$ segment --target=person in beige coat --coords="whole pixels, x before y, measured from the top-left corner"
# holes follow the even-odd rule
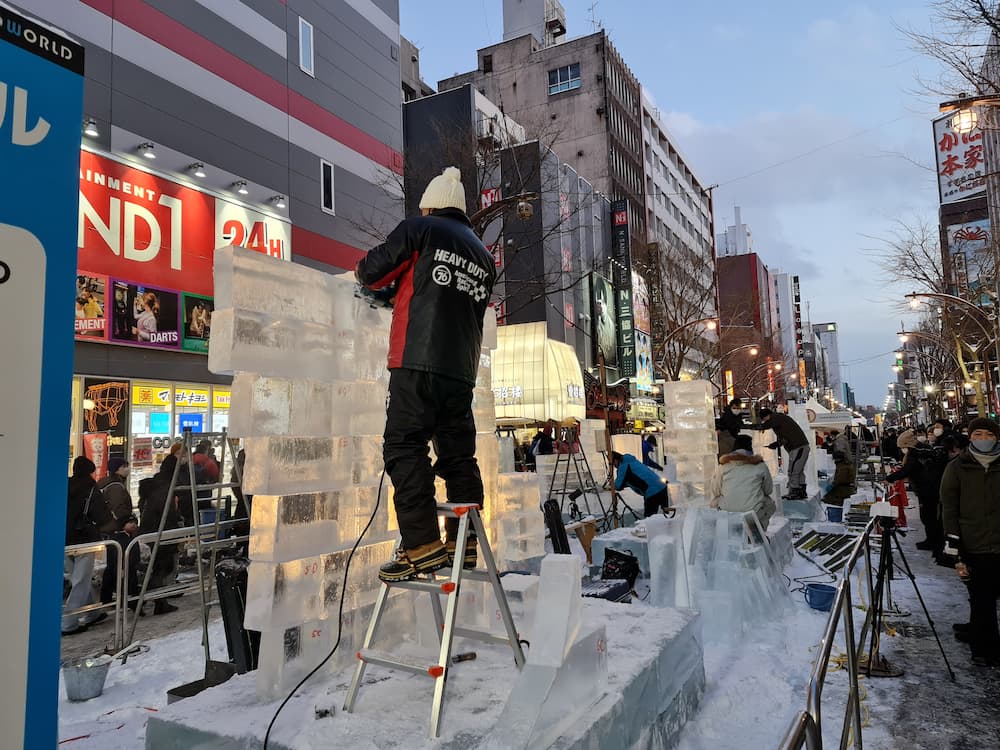
[[[710,506],[732,512],[755,511],[762,528],[766,531],[769,521],[776,509],[775,503],[772,497],[774,486],[770,472],[762,456],[753,454],[751,437],[747,435],[738,435],[735,440],[735,450],[721,457],[709,489]]]

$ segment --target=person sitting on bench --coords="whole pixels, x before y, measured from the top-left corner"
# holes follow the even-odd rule
[[[666,510],[670,506],[667,484],[667,480],[645,465],[632,454],[623,454],[612,451],[612,463],[616,470],[614,487],[617,492],[626,487],[643,496],[644,500],[644,517],[649,517],[662,510]]]

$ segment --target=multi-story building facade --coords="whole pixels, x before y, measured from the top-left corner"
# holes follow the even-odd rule
[[[838,328],[836,322],[813,324],[812,328],[814,335],[821,343],[826,356],[824,371],[825,379],[823,385],[836,400],[846,403],[846,393],[843,380],[840,372],[841,368],[839,351]]]
[[[789,401],[802,399],[806,392],[806,376],[803,358],[804,329],[803,328],[799,277],[776,270],[771,274],[773,283],[783,368],[782,378],[785,385],[785,395]]]
[[[718,234],[716,238],[717,253],[718,257],[725,257],[749,253],[754,251],[752,234],[749,227],[741,221],[741,208],[737,205],[734,209],[735,218],[734,224],[727,226],[726,230]]]
[[[609,239],[610,202],[543,143],[527,139],[524,129],[469,83],[404,104],[404,127],[407,156],[407,212],[415,211],[423,185],[442,164],[454,164],[462,170],[469,214],[485,217],[476,226],[494,256],[499,273],[494,298],[500,324],[545,322],[548,338],[572,345],[584,370],[594,365],[592,271],[606,267]],[[519,211],[519,204],[528,204],[530,212]],[[618,350],[606,352],[610,360],[617,356]]]
[[[205,3],[98,2],[91,0],[19,0],[25,10],[72,35],[86,46],[83,149],[81,163],[73,431],[69,445],[72,456],[99,442],[87,438],[101,433],[112,453],[133,459],[133,478],[140,478],[184,427],[210,430],[228,423],[229,379],[208,373],[206,353],[211,332],[213,251],[219,246],[238,244],[291,261],[332,269],[350,269],[372,241],[357,229],[360,218],[390,227],[401,218],[401,203],[385,194],[386,176],[402,173],[401,86],[398,5],[394,0],[348,0],[268,2],[251,0]]]
[[[704,259],[712,257],[711,197],[673,145],[654,106],[643,106],[642,88],[603,29],[584,36],[554,43],[565,34],[565,15],[557,0],[504,0],[504,41],[477,51],[477,69],[439,82],[440,91],[470,83],[526,128],[527,134],[553,149],[568,168],[587,179],[594,189],[615,201],[624,201],[633,266],[649,289],[649,297],[661,301],[650,306],[654,316],[665,295],[651,251],[660,252],[669,244],[694,259],[696,281],[692,290],[702,309],[679,322],[708,317],[715,313],[715,293],[699,294],[711,286],[711,271],[704,268]],[[710,336],[699,336],[698,345],[686,365],[690,372],[700,370],[713,343]],[[655,338],[670,332],[662,314],[652,340],[653,351],[664,343]],[[649,181],[662,186],[660,202],[646,194]]]
[[[783,378],[781,374],[784,364],[780,348],[780,335],[773,281],[767,267],[758,254],[752,252],[738,255],[717,258],[720,320],[721,324],[720,333],[722,390],[732,397],[756,399],[769,395],[778,400],[784,400]],[[780,363],[782,368],[774,368]]]
[[[652,337],[655,342],[673,346],[681,361],[669,364],[680,365],[679,377],[700,378],[718,352],[718,331],[694,322],[717,315],[717,292],[712,222],[713,210],[710,190],[702,184],[669,134],[660,111],[645,91],[641,94],[647,247],[646,274],[649,282]]]

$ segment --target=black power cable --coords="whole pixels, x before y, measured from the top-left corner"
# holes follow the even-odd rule
[[[384,468],[380,478],[375,505],[368,521],[352,548],[345,565],[344,577],[339,600],[337,638],[332,649],[289,693],[278,707],[270,721],[263,742],[263,750],[267,750],[270,734],[279,715],[283,709],[299,689],[331,659],[340,645],[342,634],[344,599],[347,588],[347,583],[351,562],[355,553],[375,519],[380,503],[385,474]]]

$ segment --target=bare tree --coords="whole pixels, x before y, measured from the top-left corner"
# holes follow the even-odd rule
[[[900,28],[914,49],[942,64],[944,72],[936,82],[920,81],[921,87],[928,93],[954,98],[958,92],[968,92],[979,95],[997,93],[1000,21],[994,0],[935,0],[931,4],[931,31],[918,31],[911,27]]]
[[[884,247],[874,251],[876,263],[890,284],[902,286],[911,292],[947,293],[948,285],[946,281],[938,229],[921,220],[912,225],[898,220],[889,237],[879,238]]]
[[[656,346],[653,354],[654,368],[667,380],[678,380],[685,364],[693,354],[698,354],[703,367],[715,355],[712,342],[706,339],[703,325],[714,313],[714,301],[705,300],[705,279],[711,279],[714,271],[712,263],[703,256],[678,242],[661,239],[648,247],[649,266],[636,265],[645,275],[650,286],[651,337]]]

